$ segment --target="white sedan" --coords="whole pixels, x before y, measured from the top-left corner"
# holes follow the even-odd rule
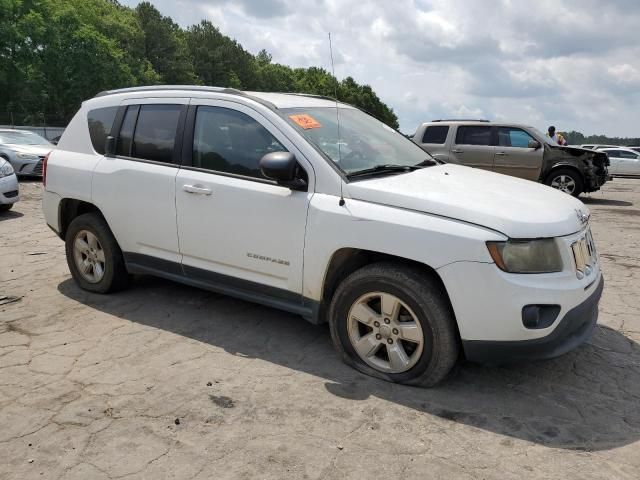
[[[1,157],[0,158],[0,212],[11,209],[14,203],[18,201],[19,197],[19,188],[17,178],[11,165],[8,161]]]
[[[600,151],[607,153],[610,161],[609,173],[614,176],[640,176],[640,153],[629,148],[620,148],[599,148]]]

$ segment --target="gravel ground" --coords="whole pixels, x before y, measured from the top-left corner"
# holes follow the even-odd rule
[[[106,297],[81,291],[69,277],[62,243],[45,225],[40,207],[41,184],[29,181],[21,184],[22,201],[10,212],[0,214],[0,296],[17,296],[20,300],[0,306],[0,479],[102,479],[113,478],[278,479],[451,478],[518,479],[528,478],[639,479],[640,470],[640,180],[614,180],[603,191],[584,198],[592,213],[593,231],[602,260],[606,283],[597,331],[588,344],[556,360],[494,369],[466,363],[445,384],[430,390],[393,385],[361,375],[339,362],[331,346],[328,329],[285,313],[151,277],[138,277],[130,290]]]

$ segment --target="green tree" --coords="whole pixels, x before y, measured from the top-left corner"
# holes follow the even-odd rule
[[[184,31],[168,17],[162,16],[158,10],[149,2],[142,2],[136,8],[135,12],[144,36],[144,56],[151,64],[160,77],[161,82],[171,84],[189,84],[200,83],[194,71]]]
[[[370,86],[358,84],[351,76],[339,82],[323,68],[295,68],[273,62],[271,55],[263,49],[253,56],[236,41],[224,35],[208,20],[183,30],[171,18],[163,16],[148,0],[133,9],[121,5],[115,0],[0,0],[0,123],[9,122],[12,114],[15,123],[67,123],[83,100],[102,90],[155,83],[215,85],[250,90],[308,93],[333,97],[360,107],[393,127],[397,127],[397,117],[377,96]]]
[[[187,45],[192,58],[195,72],[205,85],[218,86],[227,86],[231,78],[230,74],[233,70],[242,88],[252,89],[255,85],[255,78],[254,59],[252,55],[244,50],[237,42],[225,36],[209,21],[203,21],[199,24],[189,27],[186,32]]]

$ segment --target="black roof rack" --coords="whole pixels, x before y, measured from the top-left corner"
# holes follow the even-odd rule
[[[103,91],[95,95],[95,98],[124,93],[132,93],[150,91],[164,91],[177,90],[203,92],[211,92],[237,95],[247,97],[272,109],[277,109],[277,107],[272,103],[250,95],[242,91],[232,88],[208,86],[184,85],[149,85],[147,86],[139,86]]]
[[[438,122],[478,122],[489,123],[490,121],[491,120],[483,119],[437,119],[431,121],[435,123]]]
[[[327,100],[335,102],[336,101],[340,102],[340,101],[333,97],[322,95],[303,93],[291,92],[293,93],[281,92],[288,95],[302,96]]]
[[[196,91],[213,92],[234,94],[241,95],[246,95],[242,91],[234,89],[221,87],[186,85],[149,85],[147,86],[141,86],[102,91],[101,93],[96,94],[94,98],[123,93],[130,93],[160,90],[183,90]]]

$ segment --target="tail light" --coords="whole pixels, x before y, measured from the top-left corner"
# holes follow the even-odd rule
[[[51,153],[52,152],[48,152],[45,156],[43,160],[42,180],[43,187],[47,188],[46,187],[46,182],[47,166],[49,157]]]

